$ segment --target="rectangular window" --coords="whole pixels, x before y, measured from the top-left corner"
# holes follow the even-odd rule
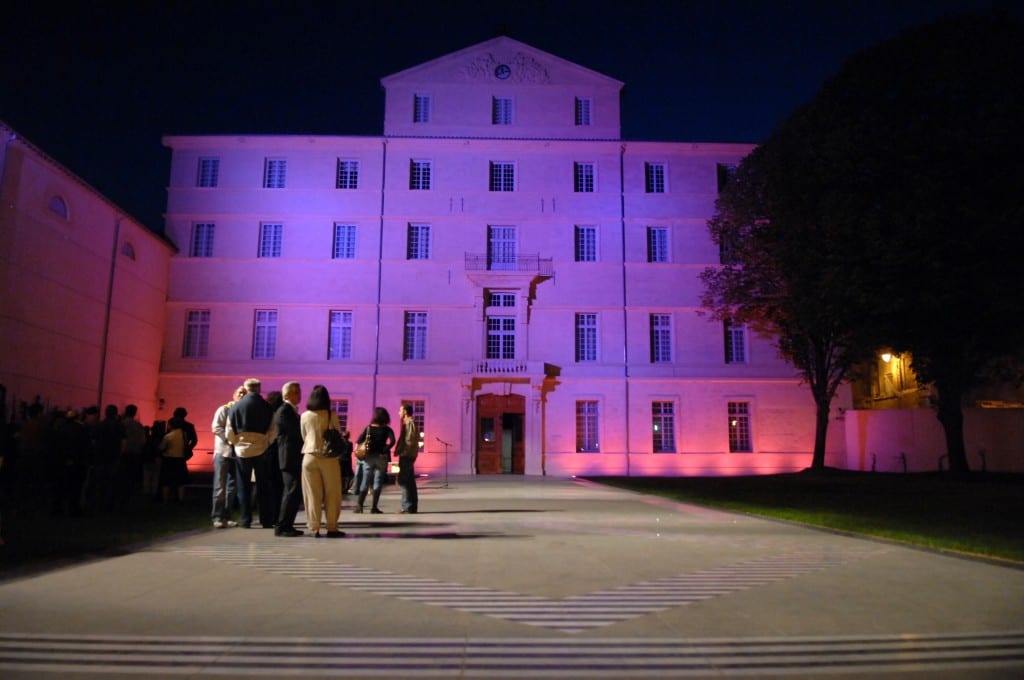
[[[341,189],[357,189],[359,177],[359,161],[355,160],[348,160],[337,158],[336,177],[336,188]]]
[[[277,315],[277,310],[257,309],[255,313],[252,359],[274,359],[276,355]]]
[[[431,100],[430,95],[414,94],[413,115],[413,123],[429,123],[431,116]]]
[[[669,260],[668,233],[668,229],[663,227],[647,227],[647,261],[653,263],[667,263]]]
[[[419,451],[422,452],[425,439],[425,400],[404,399],[400,402],[409,406],[411,410],[410,414],[416,426],[420,436]]]
[[[208,356],[208,347],[210,324],[210,310],[187,310],[186,315],[185,331],[182,354],[183,358],[202,358]]]
[[[219,158],[211,157],[204,157],[199,159],[198,164],[196,187],[211,188],[218,186],[219,163]]]
[[[512,125],[512,120],[513,107],[511,98],[492,97],[492,124],[497,125]]]
[[[262,223],[260,229],[260,239],[258,253],[258,257],[263,258],[277,258],[281,256],[282,243],[283,225],[279,223]]]
[[[489,191],[510,192],[514,191],[515,179],[514,163],[506,162],[492,162],[490,164]]]
[[[349,224],[335,223],[333,232],[332,253],[332,259],[354,259],[356,251],[356,225]]]
[[[331,410],[337,415],[342,432],[349,430],[349,403],[348,399],[337,399],[331,398]]]
[[[516,306],[515,293],[502,291],[490,291],[488,298],[488,306],[492,307],[513,308]]]
[[[430,258],[430,225],[424,224],[408,224],[407,231],[407,260],[425,260]]]
[[[353,313],[348,311],[331,310],[329,317],[328,360],[351,359],[352,347],[352,335]]]
[[[575,225],[574,246],[575,262],[595,262],[597,259],[597,228],[594,226]]]
[[[646,193],[665,193],[665,165],[662,163],[645,163],[645,189]]]
[[[214,237],[215,227],[214,223],[194,223],[190,252],[190,257],[213,257]]]
[[[580,163],[578,162],[574,164],[574,192],[581,193],[579,192],[587,193],[595,191],[594,171],[594,163]]]
[[[749,402],[728,402],[729,452],[752,452],[752,446],[749,410]]]
[[[674,403],[666,401],[654,401],[652,405],[652,441],[654,453],[671,453],[675,451]]]
[[[600,452],[599,443],[598,428],[599,422],[597,401],[576,401],[576,452]]]
[[[515,359],[515,317],[487,317],[487,336],[486,359]]]
[[[650,314],[650,354],[652,363],[668,363],[672,361],[671,354],[671,334],[670,315],[666,314]]]
[[[286,159],[278,158],[265,158],[265,164],[263,188],[285,188],[286,184],[286,173],[287,163]]]
[[[587,126],[591,125],[592,100],[589,98],[576,97],[574,109],[574,124],[577,126]]]
[[[723,322],[725,362],[728,364],[739,364],[746,363],[746,329],[744,324],[735,324],[728,320]]]
[[[426,360],[427,325],[427,312],[405,312],[404,322],[403,360]]]
[[[591,313],[577,313],[575,317],[575,362],[596,362],[598,354],[597,347],[597,314]]]
[[[431,189],[431,174],[432,166],[431,161],[421,160],[410,160],[410,184],[409,186],[411,190],[427,190]]]
[[[515,271],[517,266],[516,228],[512,226],[499,226],[489,225],[488,230],[488,269],[498,271]]]

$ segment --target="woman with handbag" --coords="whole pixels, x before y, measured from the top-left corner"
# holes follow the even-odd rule
[[[325,385],[315,385],[312,390],[306,408],[300,419],[300,429],[303,441],[302,448],[303,457],[301,479],[303,502],[307,519],[307,525],[312,536],[318,537],[321,524],[321,506],[326,517],[327,538],[341,537],[345,534],[337,529],[341,507],[341,478],[338,456],[327,456],[324,433],[328,428],[340,432],[340,425],[337,416],[330,408],[330,397]]]
[[[395,434],[389,426],[390,418],[388,411],[382,407],[375,407],[371,422],[360,435],[357,441],[357,446],[365,446],[366,455],[358,462],[362,469],[362,473],[357,506],[353,512],[363,513],[366,496],[371,485],[373,490],[371,514],[383,514],[378,505],[383,483],[387,473],[387,464],[390,457],[390,449],[395,443]]]
[[[161,442],[159,449],[161,457],[160,472],[160,484],[164,504],[168,504],[176,494],[177,504],[183,503],[188,475],[186,463],[187,441],[183,426],[183,419],[175,417],[168,421],[168,430]]]

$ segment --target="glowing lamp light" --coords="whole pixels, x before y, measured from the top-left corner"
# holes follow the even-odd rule
[[[888,363],[892,360],[892,356],[891,352],[883,352],[880,356],[883,362]]]

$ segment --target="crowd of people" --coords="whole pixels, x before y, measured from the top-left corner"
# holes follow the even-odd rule
[[[414,465],[419,448],[419,436],[410,405],[401,404],[399,433],[396,437],[386,408],[375,407],[370,421],[353,444],[349,432],[342,429],[325,385],[314,385],[300,415],[302,392],[300,383],[292,381],[263,398],[259,379],[250,378],[234,391],[229,401],[215,409],[211,429],[214,438],[211,525],[216,529],[259,526],[274,529],[276,536],[291,537],[305,535],[294,524],[300,506],[305,508],[308,532],[313,536],[340,537],[339,521],[344,493],[357,495],[354,513],[363,513],[369,496],[371,513],[382,513],[380,498],[393,452],[399,462],[398,483],[401,489],[401,513],[418,513],[418,498]],[[71,516],[124,510],[132,496],[141,495],[168,505],[182,503],[189,476],[187,464],[198,442],[197,432],[184,407],[175,408],[172,418],[145,427],[137,420],[138,408],[130,403],[120,413],[116,405],[107,405],[102,418],[96,405],[81,409],[46,409],[39,400],[24,405],[17,428],[5,416],[0,451],[0,505],[19,501]],[[325,431],[336,430],[340,446],[328,447]],[[365,444],[365,458],[354,456],[354,446]]]
[[[197,442],[196,429],[186,418],[186,409],[178,407],[167,421],[158,420],[148,427],[139,422],[137,405],[129,404],[121,411],[113,404],[106,406],[101,417],[99,407],[91,406],[81,409],[45,407],[38,397],[30,403],[23,403],[17,418],[2,417],[3,428],[0,437],[0,509],[15,504],[42,510],[54,515],[79,516],[98,513],[124,511],[132,497],[143,495],[168,504],[182,501],[188,477],[186,462]]]
[[[211,521],[214,528],[252,527],[257,520],[263,528],[273,528],[276,536],[294,537],[306,534],[294,525],[300,504],[305,510],[309,535],[332,538],[344,536],[339,525],[343,494],[349,490],[359,495],[353,512],[362,513],[368,495],[372,492],[371,513],[383,513],[378,504],[393,450],[399,461],[398,483],[402,490],[401,513],[417,513],[418,507],[414,465],[419,447],[419,436],[409,405],[401,405],[401,436],[395,437],[386,408],[376,407],[370,422],[355,443],[366,443],[366,457],[355,460],[350,433],[342,429],[325,385],[314,385],[301,415],[302,388],[298,382],[290,381],[263,398],[261,381],[251,377],[232,393],[232,400],[217,408],[211,425],[215,440]],[[340,451],[328,446],[328,430],[337,431]],[[238,520],[232,519],[237,509]]]

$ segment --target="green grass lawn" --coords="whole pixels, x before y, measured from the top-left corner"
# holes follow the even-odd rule
[[[962,479],[938,473],[904,475],[863,473],[829,470],[818,473],[805,472],[793,474],[741,477],[693,478],[650,478],[598,477],[593,481],[688,502],[865,535],[896,540],[910,544],[1024,563],[1024,475],[976,474]]]

